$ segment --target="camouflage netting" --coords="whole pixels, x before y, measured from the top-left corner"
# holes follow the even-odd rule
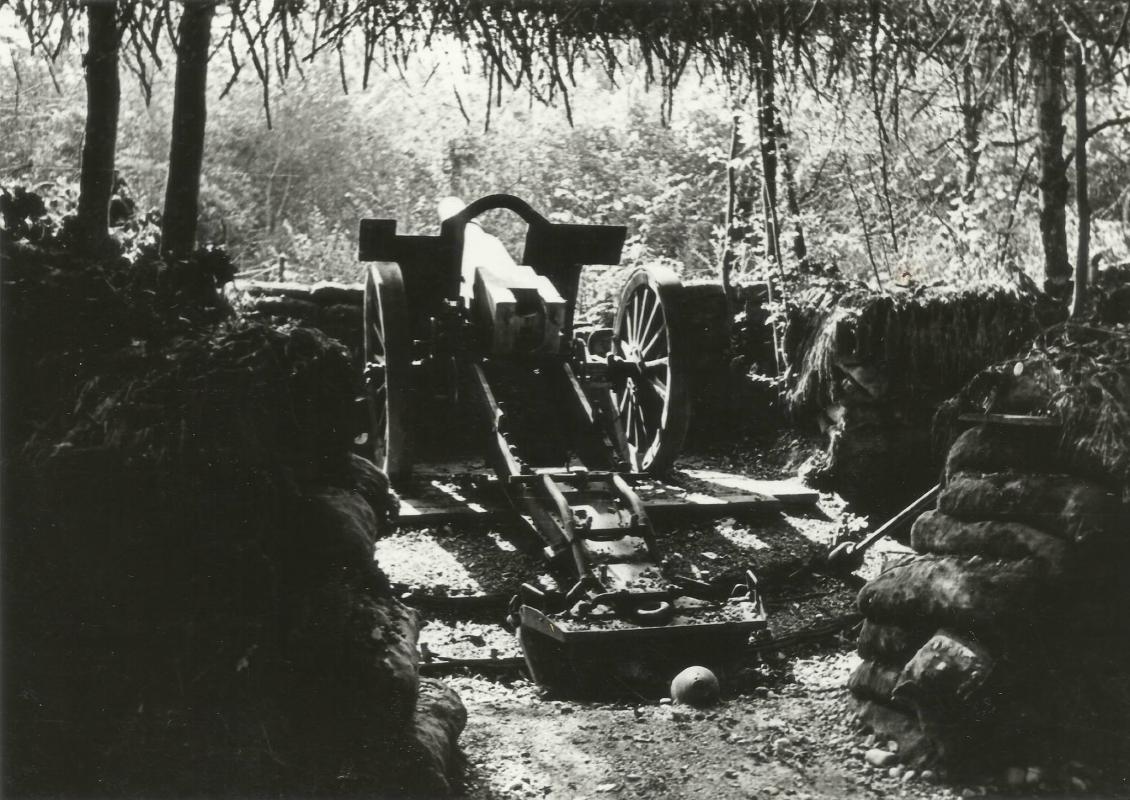
[[[787,362],[785,406],[795,420],[817,425],[829,435],[828,450],[811,475],[865,506],[887,499],[893,512],[935,481],[940,459],[929,459],[929,424],[937,405],[987,365],[1013,354],[1036,332],[1032,299],[1000,287],[981,287],[958,290],[926,289],[883,294],[837,282],[819,283],[789,299],[783,346]]]
[[[26,249],[4,263],[5,472],[4,587],[6,793],[116,796],[319,795],[344,791],[388,794],[445,792],[465,715],[454,692],[418,678],[415,613],[394,599],[372,553],[396,503],[381,472],[351,451],[357,374],[344,347],[316,330],[223,319],[220,313],[182,302],[127,263],[97,264]]]
[[[1125,765],[1130,755],[1130,625],[1125,614],[1130,593],[1123,571],[1130,551],[1130,321],[1124,301],[1130,285],[1108,273],[1093,317],[1085,323],[1063,323],[1045,332],[1025,354],[979,373],[938,415],[937,436],[950,443],[938,508],[923,514],[912,527],[911,544],[919,554],[889,569],[862,589],[858,603],[866,618],[858,647],[865,661],[850,681],[865,723],[900,742],[900,756],[913,764],[938,761],[964,766],[992,757],[995,767],[1078,760]]]

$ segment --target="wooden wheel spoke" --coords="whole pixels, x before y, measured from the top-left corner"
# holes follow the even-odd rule
[[[669,357],[665,356],[650,360],[644,362],[643,366],[646,373],[649,374],[657,373],[661,371],[665,372],[669,364]]]
[[[666,329],[664,326],[660,326],[651,337],[651,338],[646,341],[640,349],[640,355],[646,358],[647,355],[651,353],[652,348],[659,342],[660,338],[666,339]]]
[[[664,382],[653,376],[649,377],[649,384],[665,404],[668,398],[668,387]]]
[[[655,295],[651,311],[646,321],[641,327],[639,338],[642,341],[647,335],[651,333],[653,324],[655,322],[657,313],[660,309],[661,304],[658,295]],[[648,296],[653,295],[649,291]]]
[[[628,317],[629,321],[630,340],[637,345],[640,338],[640,324],[642,317],[642,304],[643,300],[641,294],[637,293],[633,298],[632,303],[632,310]]]

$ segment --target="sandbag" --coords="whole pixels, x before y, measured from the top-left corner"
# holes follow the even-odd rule
[[[249,306],[251,311],[261,314],[298,320],[304,323],[311,323],[316,319],[318,312],[318,306],[314,302],[294,298],[264,295],[251,299]]]
[[[911,528],[911,546],[920,553],[967,556],[979,555],[996,559],[1017,559],[1029,556],[1042,560],[1053,572],[1062,573],[1068,546],[1063,541],[1023,523],[996,521],[963,521],[938,511],[927,511],[918,517]]]
[[[392,489],[388,477],[370,460],[356,454],[350,454],[347,468],[348,474],[347,479],[348,487],[366,501],[376,516],[377,528],[376,534],[377,538],[391,532],[399,513],[399,499]]]
[[[894,698],[894,692],[899,683],[901,674],[901,667],[882,664],[877,662],[864,660],[853,672],[848,681],[848,689],[855,696],[861,698],[875,700],[889,705],[896,702]]]
[[[348,304],[360,309],[363,303],[364,289],[361,284],[348,284],[326,281],[319,281],[310,288],[310,294],[317,303],[324,306],[342,304]]]
[[[986,685],[995,665],[994,660],[983,646],[970,637],[946,630],[940,630],[921,648],[902,670],[892,693],[893,698],[906,701],[917,707],[967,709],[976,696]]]
[[[1021,522],[1065,540],[1079,544],[1104,541],[1125,534],[1126,518],[1116,493],[1099,485],[1070,476],[1007,472],[983,474],[958,473],[950,478],[939,494],[938,509],[946,514],[964,520],[992,520]]]
[[[414,787],[429,796],[451,794],[451,780],[455,773],[458,754],[457,740],[467,722],[467,712],[457,693],[439,680],[425,678],[420,681],[418,699],[406,745],[409,752],[409,760],[414,762],[412,772],[418,777]]]
[[[378,530],[377,516],[367,500],[355,492],[337,488],[324,488],[306,498],[302,506],[300,546],[305,550],[304,562],[331,570],[346,568],[364,569],[373,559]]]
[[[917,768],[936,765],[944,756],[947,751],[946,744],[929,733],[922,725],[913,710],[903,707],[898,707],[872,699],[856,698],[856,713],[858,722],[863,728],[873,730],[881,739],[898,741],[899,747],[899,763],[909,767]]]
[[[934,629],[929,627],[882,624],[869,619],[864,621],[857,639],[857,647],[859,654],[863,659],[902,667],[932,635]]]
[[[411,722],[417,700],[419,683],[417,642],[419,623],[418,613],[391,597],[378,596],[361,580],[329,581],[301,597],[296,605],[293,623],[286,637],[286,648],[296,678],[290,692],[294,700],[322,718],[335,718],[338,725],[368,730],[376,721],[387,735],[406,728]]]
[[[999,425],[981,425],[964,431],[953,443],[946,458],[945,475],[952,477],[961,472],[982,473],[1006,472],[1012,470],[1054,473],[1063,471],[1064,467],[1058,455],[1058,430],[1041,428]]]
[[[1006,561],[926,555],[895,565],[864,586],[858,597],[859,610],[868,618],[878,622],[913,625],[929,622],[971,630],[993,630],[1014,626],[1017,621],[1038,613],[1054,580],[1043,562],[1030,558]]]

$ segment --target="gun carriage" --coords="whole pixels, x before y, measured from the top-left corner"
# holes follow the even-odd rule
[[[765,613],[752,571],[709,583],[671,572],[638,485],[670,469],[686,438],[700,340],[724,327],[724,319],[704,320],[690,308],[695,291],[721,292],[715,287],[687,287],[668,269],[652,266],[634,270],[622,290],[612,329],[582,330],[573,324],[582,268],[620,263],[625,227],[553,223],[514,196],[496,193],[469,204],[442,205],[439,235],[400,236],[394,220],[365,219],[360,227],[360,260],[369,262],[364,299],[365,373],[372,455],[398,489],[409,486],[429,454],[460,438],[439,422],[454,420],[484,457],[521,533],[544,554],[551,578],[523,584],[510,610],[529,669],[539,683],[559,686],[619,663],[642,664],[663,680],[691,663],[721,668],[766,628]],[[484,231],[475,218],[497,209],[511,210],[526,224],[524,253],[516,263],[499,240]],[[721,502],[713,511],[732,514]]]

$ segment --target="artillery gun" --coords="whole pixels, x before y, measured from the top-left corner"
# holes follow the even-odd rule
[[[361,222],[359,257],[369,263],[364,300],[365,373],[372,455],[399,490],[407,488],[435,450],[454,446],[465,433],[488,465],[521,535],[545,556],[550,575],[523,584],[510,609],[530,673],[539,683],[560,687],[643,668],[663,682],[691,663],[724,670],[766,626],[766,615],[752,571],[711,583],[672,573],[647,507],[636,488],[671,468],[684,443],[690,417],[691,389],[701,339],[726,328],[719,288],[707,287],[719,317],[709,321],[691,310],[691,299],[705,287],[685,287],[671,271],[655,265],[634,270],[622,290],[612,329],[582,330],[574,325],[580,275],[585,266],[618,264],[627,231],[621,226],[551,223],[517,197],[497,193],[469,204],[444,204],[439,235],[400,236],[394,220],[365,219]],[[498,208],[514,212],[526,225],[524,250],[519,263],[475,219]],[[734,512],[723,502],[711,509],[721,515]]]

